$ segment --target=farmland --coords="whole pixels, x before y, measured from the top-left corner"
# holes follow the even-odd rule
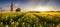
[[[36,13],[24,12],[0,12],[0,27],[60,27],[60,12],[44,12]]]

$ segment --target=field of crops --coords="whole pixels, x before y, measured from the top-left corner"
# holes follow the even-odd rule
[[[35,13],[29,13],[17,12],[0,12],[0,27],[60,27],[60,13],[50,13],[52,12],[48,13],[49,12],[45,13],[47,12]]]

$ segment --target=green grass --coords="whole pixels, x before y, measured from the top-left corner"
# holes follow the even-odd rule
[[[50,26],[55,27],[57,27],[59,25],[60,21],[60,14],[58,13],[50,13],[52,12],[48,13],[43,12],[41,13],[30,13],[18,12],[0,12],[0,27],[52,27]],[[53,26],[53,24],[54,24],[54,25]]]

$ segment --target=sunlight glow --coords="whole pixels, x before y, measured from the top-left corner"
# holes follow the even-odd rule
[[[38,7],[37,6],[36,11],[49,11],[51,10],[46,7]]]

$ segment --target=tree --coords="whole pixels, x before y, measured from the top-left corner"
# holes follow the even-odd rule
[[[16,11],[17,12],[21,11],[21,9],[19,8],[17,8]]]

